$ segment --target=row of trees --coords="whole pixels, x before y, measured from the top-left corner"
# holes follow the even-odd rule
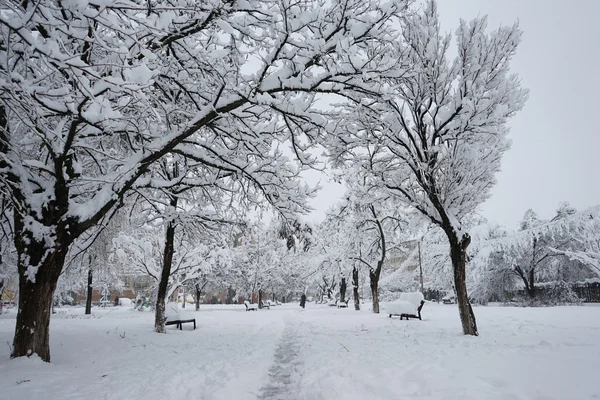
[[[470,297],[480,303],[491,301],[507,301],[515,297],[517,292],[522,292],[527,303],[549,303],[568,299],[569,285],[585,282],[593,282],[600,278],[598,257],[600,210],[598,206],[578,212],[566,203],[561,203],[552,219],[543,221],[531,209],[526,212],[518,230],[512,231],[474,215],[469,222],[473,236],[472,243],[468,252],[469,268],[466,281],[470,289]],[[453,282],[451,278],[451,260],[446,251],[444,236],[437,230],[431,230],[422,239],[422,265],[426,286],[431,289],[453,293]],[[417,272],[409,269],[415,262],[415,254],[411,254],[399,265],[394,265],[391,272],[384,280],[386,289],[394,291],[406,290]],[[553,298],[539,298],[539,287],[556,288]]]
[[[471,238],[463,220],[489,195],[502,155],[508,148],[506,121],[522,107],[527,96],[516,76],[509,74],[509,64],[522,35],[517,26],[501,27],[488,34],[485,16],[461,24],[455,35],[459,54],[452,60],[447,59],[451,36],[442,33],[434,0],[415,5],[409,0],[378,1],[344,0],[327,2],[274,0],[268,1],[142,1],[64,2],[53,0],[4,2],[0,14],[0,191],[2,210],[2,250],[12,247],[19,278],[19,302],[12,357],[37,354],[45,361],[50,361],[49,336],[50,308],[60,278],[79,256],[81,265],[95,263],[93,246],[105,246],[98,239],[109,231],[115,218],[127,218],[131,226],[121,238],[115,257],[134,261],[157,280],[156,331],[164,332],[164,303],[172,287],[182,283],[179,272],[186,270],[185,280],[202,279],[201,259],[220,252],[219,235],[240,224],[249,209],[266,202],[286,218],[308,211],[307,201],[314,192],[298,179],[302,170],[319,165],[311,149],[324,148],[334,168],[351,172],[349,201],[332,220],[355,219],[360,240],[353,242],[352,260],[368,268],[375,310],[382,267],[407,222],[397,211],[421,216],[444,232],[450,246],[453,275],[464,334],[477,335],[477,325],[467,296],[465,263]],[[247,251],[247,265],[277,265],[277,259],[265,260]],[[319,264],[335,268],[340,260],[325,250]],[[263,285],[269,272],[262,275],[243,273],[249,284]],[[297,244],[286,239],[286,248],[317,249],[317,245]],[[278,231],[287,239],[294,226]],[[323,103],[342,102],[325,110]],[[319,275],[316,267],[307,274]]]

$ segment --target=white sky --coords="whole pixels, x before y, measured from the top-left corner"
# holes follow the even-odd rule
[[[596,120],[600,114],[600,0],[574,0],[567,5],[564,1],[552,0],[437,0],[443,30],[455,32],[460,18],[469,20],[478,15],[488,15],[489,29],[518,20],[524,33],[523,40],[512,63],[512,70],[520,75],[523,87],[530,88],[530,97],[525,107],[511,122],[512,149],[505,155],[501,172],[491,198],[482,207],[483,216],[514,229],[528,207],[532,208],[543,218],[551,218],[560,201],[568,201],[578,209],[583,209],[600,203],[600,129]],[[343,187],[330,182],[327,177],[315,172],[306,174],[308,183],[313,184],[320,180],[323,189],[312,203],[315,210],[309,218],[315,221],[323,220],[324,213],[344,192]]]

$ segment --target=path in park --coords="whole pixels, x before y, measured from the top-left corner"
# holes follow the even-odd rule
[[[300,358],[298,357],[300,350],[300,339],[299,334],[300,324],[287,318],[285,327],[278,345],[275,351],[273,363],[269,370],[269,379],[259,391],[259,400],[291,400],[297,398],[297,379],[303,367]]]

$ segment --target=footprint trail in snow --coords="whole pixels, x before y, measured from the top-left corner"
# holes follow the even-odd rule
[[[259,390],[259,400],[290,400],[297,397],[297,389],[296,384],[300,375],[301,362],[298,357],[300,349],[300,338],[298,334],[298,325],[288,321],[274,355],[274,361],[269,371],[269,381]]]

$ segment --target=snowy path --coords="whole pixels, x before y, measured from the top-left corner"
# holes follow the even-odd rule
[[[291,321],[288,319],[280,341],[274,355],[274,360],[273,364],[269,370],[269,381],[261,388],[259,398],[261,400],[290,400],[295,399],[298,390],[297,383],[298,374],[301,374],[301,362],[298,356],[300,351],[299,334],[300,325]]]
[[[285,305],[268,311],[244,312],[240,306],[206,307],[195,315],[199,324],[197,331],[169,329],[167,336],[152,333],[152,314],[118,310],[108,313],[101,311],[90,317],[75,315],[80,309],[69,310],[69,314],[52,316],[51,329],[52,365],[33,359],[8,360],[9,346],[14,328],[14,314],[0,316],[0,366],[0,399],[124,399],[265,400],[385,400],[396,399],[527,400],[600,399],[600,387],[596,384],[600,349],[600,307],[513,308],[479,307],[475,309],[481,333],[479,338],[461,336],[456,307],[428,304],[424,310],[424,321],[401,321],[367,312],[310,305],[301,311],[297,305]]]

